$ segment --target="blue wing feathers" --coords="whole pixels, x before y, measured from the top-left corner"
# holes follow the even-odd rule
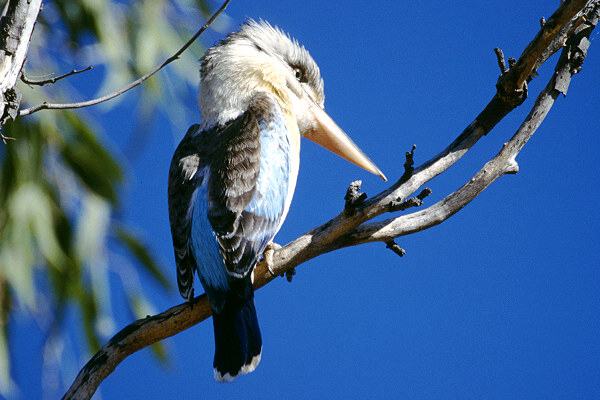
[[[213,304],[216,308],[220,302],[218,293],[226,292],[229,286],[228,279],[245,277],[252,269],[262,254],[266,246],[274,237],[280,225],[286,205],[291,167],[289,157],[290,145],[285,121],[278,105],[270,101],[271,110],[262,116],[242,117],[242,123],[233,123],[227,131],[214,135],[220,142],[214,144],[214,152],[205,169],[197,172],[200,184],[194,192],[191,237],[191,248],[197,262],[197,272]]]
[[[228,287],[227,275],[224,263],[215,234],[213,231],[207,216],[208,206],[206,184],[202,184],[196,191],[194,195],[195,201],[192,214],[191,242],[192,250],[197,261],[197,271],[202,283],[205,288],[209,288],[213,291],[226,291]]]

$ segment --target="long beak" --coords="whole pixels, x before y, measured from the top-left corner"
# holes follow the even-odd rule
[[[358,166],[374,174],[380,176],[384,181],[388,181],[386,177],[381,171],[360,149],[330,117],[319,107],[313,103],[310,106],[316,122],[316,128],[304,135],[305,137]]]

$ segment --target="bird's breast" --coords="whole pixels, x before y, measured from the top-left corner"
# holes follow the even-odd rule
[[[284,212],[281,223],[286,218],[295,190],[299,169],[300,140],[301,138],[295,116],[287,112],[285,114],[285,120],[290,152],[288,163],[290,174],[288,189],[285,202]]]
[[[299,139],[298,128],[294,120],[283,113],[277,113],[271,118],[261,121],[259,128],[260,152],[260,167],[255,195],[247,210],[253,212],[269,210],[267,217],[279,221],[277,231],[286,217],[292,199],[296,184],[299,166]]]
[[[285,122],[287,134],[287,141],[289,144],[289,153],[288,162],[289,178],[288,189],[286,194],[283,212],[279,226],[279,228],[287,216],[296,188],[296,182],[298,178],[298,171],[300,168],[300,131],[299,131],[295,116],[285,112]]]

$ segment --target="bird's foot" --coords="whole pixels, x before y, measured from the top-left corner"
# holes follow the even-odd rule
[[[272,268],[273,262],[273,255],[275,251],[276,250],[282,247],[278,244],[273,242],[269,242],[271,243],[268,243],[264,250],[263,255],[267,268],[270,274],[274,277],[276,276]]]
[[[194,307],[195,301],[195,297],[194,288],[192,287],[188,294],[186,301],[187,303],[190,307],[192,310]]]

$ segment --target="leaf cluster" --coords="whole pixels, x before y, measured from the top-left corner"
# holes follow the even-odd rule
[[[3,128],[3,133],[16,139],[0,149],[0,395],[9,393],[15,386],[11,379],[9,359],[18,355],[10,353],[10,325],[16,313],[32,318],[47,335],[46,346],[64,347],[66,334],[65,321],[78,321],[89,351],[95,351],[103,340],[114,332],[114,314],[110,300],[115,291],[122,291],[133,319],[152,313],[152,305],[141,287],[139,273],[144,274],[166,292],[172,288],[164,273],[165,269],[145,243],[141,234],[119,215],[125,185],[131,172],[127,165],[142,148],[156,114],[168,118],[182,133],[184,121],[190,121],[194,112],[183,100],[192,92],[197,81],[195,64],[203,49],[196,44],[182,59],[138,90],[133,100],[130,94],[91,112],[42,112],[33,117],[17,119]],[[31,87],[23,83],[18,86],[25,103],[32,104],[47,100],[73,100],[105,92],[126,83],[149,69],[177,49],[209,8],[204,0],[161,0],[130,2],[102,0],[56,0],[46,3],[37,23],[24,71],[28,78],[39,78],[90,65],[98,68],[43,87]],[[135,122],[130,143],[116,150],[105,127],[100,122],[103,114],[118,106],[130,110]],[[164,361],[166,354],[162,347],[154,346],[155,354]],[[60,359],[45,360],[43,364],[60,368]]]

